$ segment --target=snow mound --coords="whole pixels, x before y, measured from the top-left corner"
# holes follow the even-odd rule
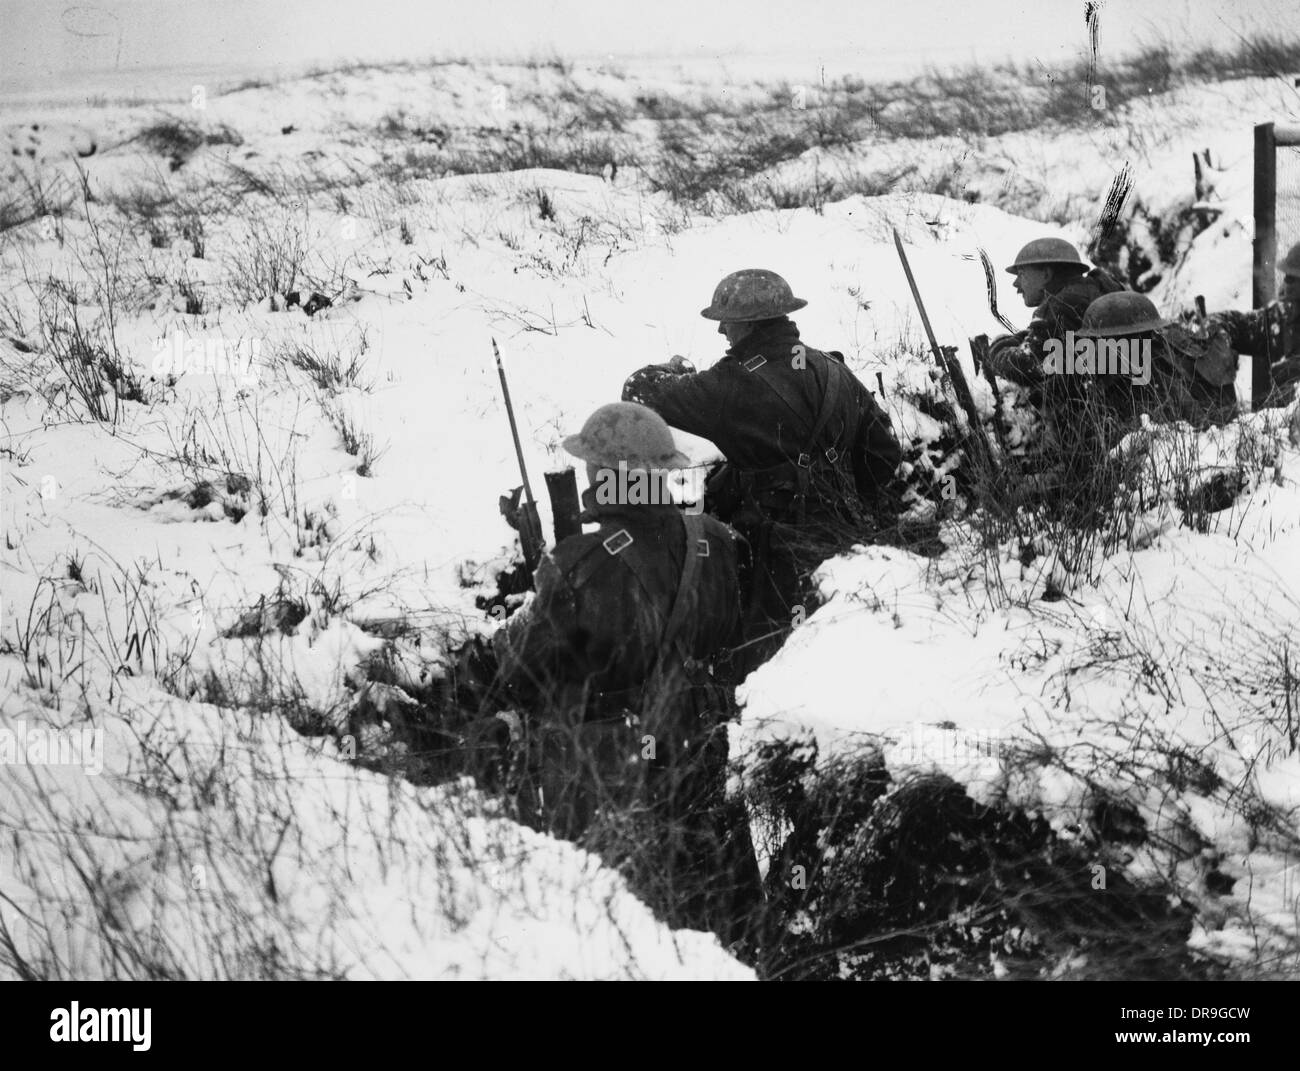
[[[0,878],[6,894],[0,917],[8,953],[0,953],[4,974],[85,979],[131,975],[167,978],[746,979],[753,973],[722,951],[713,935],[668,931],[595,857],[499,817],[468,783],[424,791],[351,765],[333,741],[301,739],[282,719],[164,698],[146,686],[127,686],[114,704],[94,714],[51,711],[20,683],[21,668],[7,658],[0,750],[7,768],[0,794],[0,821],[11,830]],[[67,738],[77,746],[59,753],[54,742]],[[99,741],[80,750],[81,733]]]

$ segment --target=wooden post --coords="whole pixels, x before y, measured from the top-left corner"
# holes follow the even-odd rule
[[[555,540],[557,544],[570,536],[581,534],[580,505],[575,472],[571,466],[560,471],[543,473],[551,503]]]
[[[1262,309],[1275,299],[1276,236],[1275,222],[1276,200],[1276,146],[1274,136],[1274,124],[1270,122],[1255,125],[1254,178],[1254,229],[1252,275],[1252,307]],[[1256,408],[1271,390],[1270,355],[1267,351],[1255,356],[1252,365],[1252,408]]]

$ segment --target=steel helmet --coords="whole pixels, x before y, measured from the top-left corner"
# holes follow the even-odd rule
[[[1144,295],[1128,291],[1105,294],[1093,301],[1084,313],[1079,330],[1075,332],[1078,337],[1115,337],[1159,330],[1165,323],[1153,302]]]
[[[776,272],[760,269],[746,269],[729,274],[716,286],[710,306],[701,311],[702,316],[711,320],[726,322],[753,322],[779,317],[802,308],[807,304],[806,300],[794,297],[788,283]]]
[[[1088,267],[1082,260],[1076,247],[1069,242],[1058,238],[1047,237],[1033,240],[1022,247],[1012,264],[1004,270],[1013,274],[1026,266],[1043,267],[1049,266],[1072,267],[1083,273]]]
[[[1296,243],[1289,250],[1284,258],[1277,266],[1277,270],[1286,276],[1300,277],[1300,243]]]
[[[566,451],[579,459],[599,465],[614,468],[621,460],[630,469],[664,469],[681,468],[690,460],[677,449],[671,430],[665,421],[651,409],[638,403],[616,402],[601,406],[590,415],[579,433],[564,439],[563,446]]]

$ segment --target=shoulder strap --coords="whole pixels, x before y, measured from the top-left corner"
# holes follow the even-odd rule
[[[645,551],[644,544],[638,543],[627,528],[621,528],[605,538],[597,545],[603,551],[595,557],[603,565],[616,557],[631,573],[647,600],[654,599],[655,583],[643,555]]]
[[[696,587],[695,581],[700,558],[708,555],[708,546],[702,515],[681,513],[685,531],[685,542],[683,567],[668,620],[661,643],[660,661],[666,652],[679,643],[683,626],[692,608],[692,595]]]
[[[804,453],[809,456],[817,446],[823,431],[838,406],[841,393],[841,376],[835,362],[829,360],[826,365],[827,371],[827,381],[817,419],[808,439]],[[828,459],[833,463],[838,458],[832,443],[827,453]]]
[[[688,655],[682,636],[687,619],[699,602],[693,596],[697,586],[696,581],[700,559],[709,556],[709,547],[703,515],[678,512],[684,531],[684,555],[682,569],[659,645],[647,675],[648,681],[658,674],[670,652],[676,647],[684,658]],[[630,542],[617,541],[612,544],[617,550],[610,550],[610,540],[606,540],[605,548],[609,556],[619,556],[649,597],[652,588],[645,562],[635,553],[625,554],[620,553]],[[607,555],[603,554],[598,557],[607,560]]]
[[[565,570],[566,578],[575,589],[587,585],[608,563],[610,555],[606,547],[598,540],[593,540],[590,546]]]
[[[617,531],[600,542],[596,542],[583,554],[569,571],[570,582],[578,586],[587,583],[614,558],[618,558],[634,576],[647,596],[651,597],[655,587],[654,581],[641,554],[634,550],[624,553],[635,541],[626,528]],[[688,594],[692,588],[699,558],[710,555],[702,515],[678,512],[686,531],[686,542],[683,568],[666,623],[662,644],[670,643],[680,631],[690,609]]]
[[[692,597],[696,590],[700,559],[710,556],[704,515],[679,513],[684,531],[684,555],[682,569],[659,645],[647,676],[647,681],[659,672],[668,654],[676,647],[684,658],[688,653],[682,638],[686,621],[698,604],[698,600]],[[637,553],[622,553],[634,542],[625,528],[601,542],[595,542],[569,571],[569,582],[579,586],[589,580],[614,557],[620,558],[649,597],[653,588],[645,563]]]
[[[774,392],[797,419],[803,420],[803,414],[788,390],[788,384],[771,376],[770,369],[764,371],[770,363],[763,355],[757,354],[740,364],[746,371],[756,374],[759,379]]]
[[[836,367],[837,362],[829,358],[826,362],[827,380],[816,420],[806,441],[802,456],[810,461],[821,435],[830,419],[838,407],[841,394],[841,378]],[[782,401],[796,416],[803,417],[788,393],[788,384],[761,371],[768,363],[760,354],[741,364],[747,370],[756,374]],[[829,459],[834,463],[838,456],[832,446]]]

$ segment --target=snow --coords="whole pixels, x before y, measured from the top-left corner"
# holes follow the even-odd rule
[[[160,699],[155,690],[128,687],[121,716],[106,716],[108,764],[99,778],[72,767],[11,767],[0,802],[6,826],[20,831],[6,853],[7,925],[20,946],[50,944],[49,953],[70,977],[98,977],[113,969],[99,927],[128,947],[125,931],[140,932],[155,969],[195,977],[258,977],[273,962],[258,952],[278,947],[285,976],[315,973],[352,978],[746,978],[751,972],[720,952],[712,935],[665,931],[612,873],[587,854],[498,818],[469,786],[422,790],[341,763],[334,744],[301,739],[279,719]],[[77,865],[96,865],[106,923],[77,898]],[[4,701],[5,724],[17,708],[29,719],[40,715],[11,695]],[[5,659],[9,684],[17,683],[12,659]],[[34,920],[57,923],[41,935]]]
[[[146,377],[166,339],[257,343],[247,377],[213,368],[154,378],[150,404],[127,403],[116,427],[80,421],[51,360],[8,341],[38,338],[39,310],[26,280],[65,279],[96,307],[94,237],[76,216],[15,228],[0,244],[4,385],[3,718],[65,726],[87,718],[107,732],[109,763],[98,778],[56,767],[8,770],[0,794],[1,821],[24,832],[0,854],[4,924],[30,937],[34,919],[69,912],[49,937],[65,974],[89,978],[112,970],[97,917],[68,860],[95,858],[115,933],[163,933],[157,962],[192,977],[324,971],[355,977],[750,977],[711,935],[668,931],[608,869],[578,850],[508,823],[467,785],[422,790],[351,763],[328,738],[299,737],[280,716],[177,699],[162,683],[220,677],[234,700],[298,699],[340,729],[381,640],[372,622],[405,617],[429,638],[391,644],[401,679],[426,681],[442,673],[441,635],[489,634],[495,623],[475,605],[515,543],[495,499],[519,481],[490,343],[504,355],[531,479],[568,462],[559,444],[638,367],[679,353],[704,368],[723,351],[715,326],[697,316],[721,275],[744,266],[776,267],[810,303],[797,320],[810,344],[839,350],[873,390],[879,372],[894,429],[908,444],[934,443],[943,429],[914,403],[935,388],[891,231],[900,230],[937,334],[970,365],[967,338],[1002,331],[987,309],[979,249],[1003,266],[1028,239],[1052,233],[1083,244],[1118,163],[1132,158],[1142,210],[1159,216],[1190,200],[1190,151],[1212,146],[1222,213],[1152,295],[1169,312],[1202,292],[1212,308],[1249,305],[1249,110],[1279,114],[1288,101],[1277,85],[1255,81],[1181,90],[1133,107],[1087,136],[1050,129],[981,140],[869,141],[838,152],[834,166],[881,173],[912,157],[923,173],[960,164],[980,203],[908,191],[714,218],[681,210],[625,165],[611,179],[544,169],[387,181],[381,120],[500,129],[564,112],[563,75],[547,68],[449,64],[436,68],[338,73],[210,97],[198,118],[207,130],[227,124],[243,142],[203,147],[169,182],[180,193],[232,182],[232,165],[294,181],[358,176],[339,198],[303,187],[300,200],[245,193],[230,216],[212,204],[203,259],[176,233],[158,250],[138,223],[123,226],[117,345]],[[1300,457],[1275,416],[1193,441],[1205,467],[1232,462],[1248,439],[1276,451],[1272,472],[1201,534],[1179,527],[1169,504],[1134,518],[1128,546],[1067,580],[1067,599],[1042,602],[1046,579],[1063,568],[1050,546],[1028,567],[1005,545],[981,557],[957,530],[939,560],[887,547],[859,548],[822,567],[823,604],[743,687],[738,749],[777,735],[812,734],[827,753],[874,746],[892,771],[943,770],[980,799],[1006,798],[1070,829],[1102,787],[1132,801],[1168,844],[1209,920],[1197,947],[1253,957],[1296,936],[1294,837],[1300,809],[1300,760],[1274,718],[1247,717],[1241,682],[1205,677],[1200,656],[1217,649],[1239,658],[1292,638],[1300,541]],[[109,196],[160,179],[163,161],[131,140],[158,112],[115,105],[73,120],[51,106],[4,135],[34,152],[14,167],[71,180],[74,158],[85,169],[103,221]],[[335,304],[317,315],[230,296],[261,237],[303,241],[309,249],[300,288],[328,291]],[[1221,780],[1285,816],[1282,830],[1248,822],[1218,794],[1127,775],[1159,764],[1170,743],[1205,756]],[[240,640],[222,634],[264,596],[296,599],[308,616],[293,632]],[[296,351],[356,358],[360,374],[326,389],[289,359]],[[342,420],[374,438],[373,474],[361,477],[335,426]],[[832,157],[816,149],[752,181],[804,182]],[[633,85],[607,72],[575,70],[576,88],[626,99]],[[1208,844],[1235,891],[1211,898],[1196,868]],[[1152,482],[1188,440],[1149,443]],[[718,89],[665,77],[642,85],[686,97]],[[1019,328],[1029,316],[999,270],[1003,312]],[[205,313],[176,312],[179,279],[205,295]],[[678,437],[696,465],[718,456],[708,440]],[[770,88],[745,81],[726,87],[739,108]],[[1094,751],[1131,753],[1132,767],[1092,767]],[[184,498],[201,479],[213,482],[213,500],[193,507]],[[991,413],[991,392],[972,375],[978,407]],[[1163,677],[1142,669],[1148,651],[1168,666]],[[1033,746],[1039,762],[1010,761],[1012,749]]]
[[[1255,689],[1272,694],[1261,673],[1281,671],[1281,652],[1294,649],[1300,554],[1300,487],[1285,475],[1246,494],[1203,535],[1175,525],[1145,547],[1106,558],[1097,584],[1082,582],[1064,602],[1041,602],[1051,557],[1025,568],[1006,553],[998,574],[958,547],[934,561],[882,547],[864,548],[823,565],[819,591],[826,600],[773,659],[750,676],[742,690],[746,716],[736,740],[741,750],[765,740],[811,734],[824,757],[878,749],[891,773],[940,772],[960,781],[978,801],[1006,800],[1048,817],[1059,831],[1079,826],[1102,790],[1135,804],[1159,844],[1175,845],[1174,858],[1194,865],[1204,845],[1216,846],[1220,872],[1239,881],[1230,895],[1214,898],[1190,878],[1219,919],[1221,930],[1199,934],[1196,947],[1235,956],[1248,946],[1253,957],[1284,949],[1296,932],[1294,838],[1300,815],[1300,755],[1295,748],[1293,715],[1262,710]],[[1197,755],[1222,780],[1216,785],[1174,785],[1162,777],[1169,754]],[[1246,808],[1225,803],[1224,786],[1273,810],[1279,824],[1270,830],[1245,817]],[[1233,432],[1267,434],[1290,417],[1286,412],[1254,415]],[[1212,466],[1223,432],[1200,435],[1199,456]],[[1277,470],[1293,473],[1300,457],[1292,446],[1278,456]],[[996,594],[1002,581],[1012,597]]]

